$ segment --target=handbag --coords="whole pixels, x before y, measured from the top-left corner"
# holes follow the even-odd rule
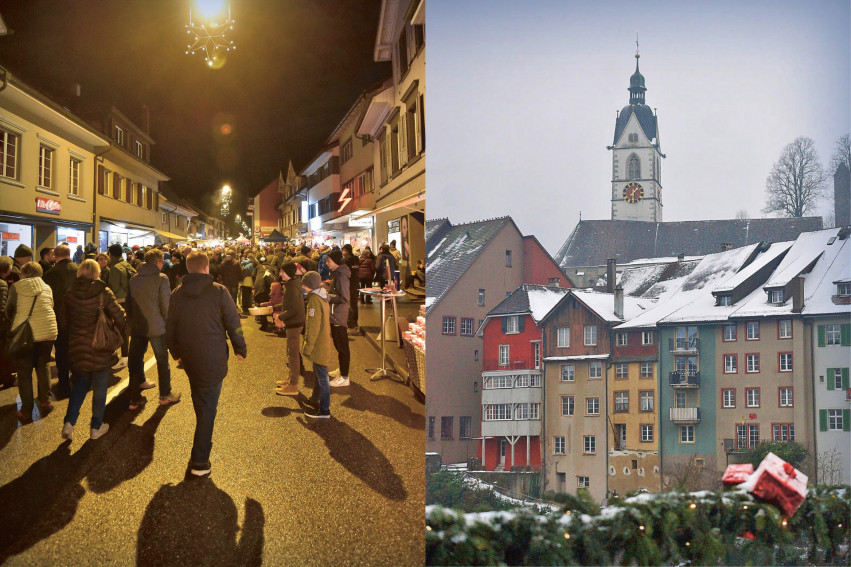
[[[34,298],[29,313],[24,321],[16,327],[10,331],[6,346],[5,353],[8,357],[15,358],[20,358],[24,357],[33,350],[35,341],[31,326],[29,321],[40,292]]]
[[[121,332],[116,328],[115,321],[106,315],[104,304],[103,293],[101,293],[99,299],[99,308],[92,345],[93,349],[97,351],[109,352],[113,352],[121,346],[123,339]]]

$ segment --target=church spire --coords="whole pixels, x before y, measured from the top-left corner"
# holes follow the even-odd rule
[[[640,54],[638,48],[638,41],[636,38],[636,51],[635,55],[636,61],[636,69],[634,73],[630,78],[630,85],[629,89],[630,95],[629,104],[633,105],[638,104],[645,104],[645,80],[639,69],[639,62]]]

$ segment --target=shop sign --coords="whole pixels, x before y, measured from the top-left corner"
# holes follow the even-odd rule
[[[78,240],[76,236],[68,236],[65,238],[65,242],[70,243],[77,243]]]
[[[36,197],[36,208],[37,212],[41,212],[58,215],[61,214],[61,202],[58,200],[50,199],[42,197]]]
[[[2,232],[2,239],[10,241],[14,240],[15,241],[19,241],[20,239],[20,233]]]
[[[369,216],[365,217],[362,215],[366,215],[373,211],[363,209],[358,209],[350,212],[349,227],[373,227],[374,216]],[[360,217],[362,218],[355,218]]]

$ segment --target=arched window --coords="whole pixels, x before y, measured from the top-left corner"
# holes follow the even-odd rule
[[[633,180],[640,179],[640,164],[639,160],[637,156],[633,154],[629,159],[628,164],[628,179]]]

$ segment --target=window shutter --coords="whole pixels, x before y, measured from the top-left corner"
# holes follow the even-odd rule
[[[851,324],[841,324],[841,346],[851,346]]]
[[[501,330],[504,335],[507,331],[507,318],[502,316],[501,321]]]
[[[408,117],[406,112],[401,112],[399,118],[398,140],[399,146],[399,164],[407,163],[407,121]]]
[[[851,385],[849,382],[849,368],[841,368],[841,373],[842,379],[841,377],[842,388],[847,390]]]
[[[851,409],[843,409],[843,431],[851,431]]]
[[[120,194],[121,177],[116,171],[113,175],[113,198],[118,199]]]
[[[819,412],[819,425],[820,431],[827,431],[828,426],[827,419],[827,410],[822,408]]]
[[[818,332],[818,346],[820,347],[824,347],[826,343],[825,336],[825,327],[824,325],[820,325],[819,324],[817,334]]]
[[[98,165],[98,169],[97,188],[98,194],[103,195],[105,190],[105,170],[103,165]]]
[[[827,390],[835,390],[835,368],[827,368]]]
[[[525,330],[525,316],[519,316],[519,331],[522,332]]]

